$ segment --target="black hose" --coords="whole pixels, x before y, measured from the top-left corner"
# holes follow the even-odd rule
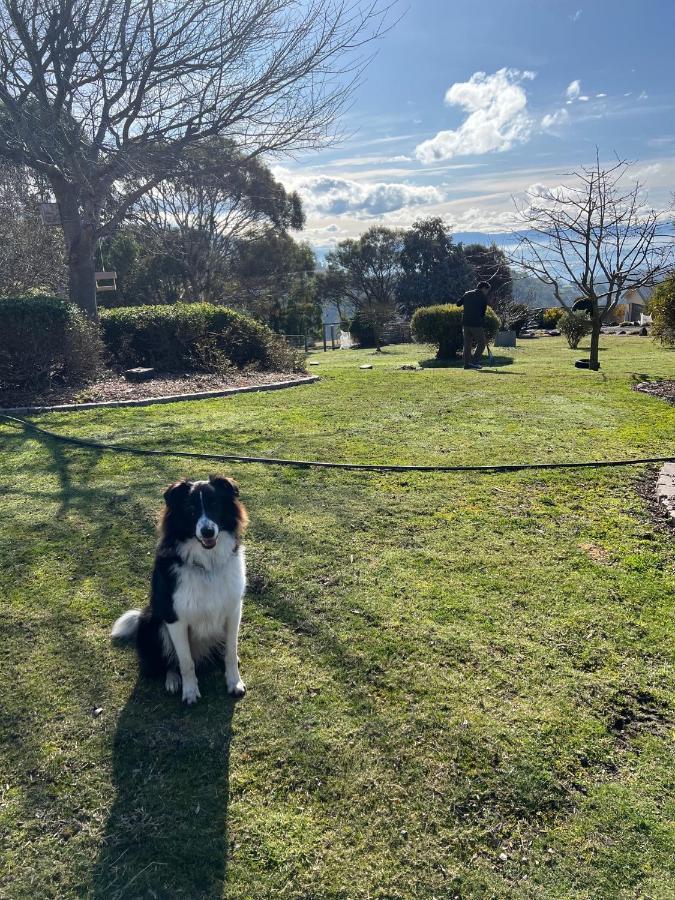
[[[107,444],[52,432],[21,418],[0,413],[0,417],[11,424],[30,430],[66,444],[103,451],[142,456],[176,457],[238,463],[283,466],[299,468],[313,468],[379,472],[474,472],[483,473],[586,468],[616,467],[655,463],[675,462],[675,456],[575,462],[478,465],[408,465],[348,463],[245,456],[233,454],[198,453],[168,449],[158,450]]]

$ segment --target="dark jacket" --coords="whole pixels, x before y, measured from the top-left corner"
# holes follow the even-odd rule
[[[457,305],[463,307],[463,316],[462,320],[463,326],[472,327],[484,327],[484,318],[488,304],[486,299],[481,291],[475,289],[466,292],[462,298],[457,301]]]

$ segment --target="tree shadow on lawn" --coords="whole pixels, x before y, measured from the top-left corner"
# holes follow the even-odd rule
[[[106,771],[111,766],[114,793],[97,861],[92,864],[86,896],[109,900],[151,896],[222,897],[226,874],[229,759],[234,701],[228,696],[222,672],[211,666],[200,676],[203,698],[195,709],[184,707],[179,698],[167,695],[161,683],[139,679],[120,714],[116,728],[96,760]],[[41,489],[40,482],[3,486],[2,493],[24,497],[29,502],[50,501],[58,505],[52,521],[37,523],[36,537],[41,541],[40,568],[53,564],[59,578],[73,582],[75,596],[81,583],[95,581],[95,605],[91,607],[87,594],[77,600],[66,593],[58,602],[46,596],[41,600],[53,615],[21,621],[21,632],[30,636],[31,628],[54,645],[41,651],[49,670],[46,686],[64,678],[89,711],[111,690],[107,678],[101,675],[103,658],[83,631],[108,626],[118,611],[135,604],[137,588],[147,593],[154,533],[147,542],[148,555],[139,552],[143,532],[152,530],[153,516],[136,496],[157,492],[158,504],[165,479],[150,472],[143,478],[134,475],[133,488],[120,493],[92,485],[86,477],[91,468],[90,451],[66,451],[50,438],[39,439],[50,458],[41,467],[58,479],[52,489]],[[23,728],[23,758],[28,769],[40,772],[39,734],[33,728]],[[31,587],[36,562],[29,546],[25,553],[18,547],[15,586]],[[26,792],[30,809],[45,804],[43,787],[36,793]],[[38,705],[40,718],[49,717],[52,700],[48,690]],[[93,813],[86,800],[78,813],[86,819]],[[25,709],[34,708],[36,698],[25,696]],[[120,590],[130,590],[132,598],[120,599]],[[77,753],[67,763],[77,767]],[[77,726],[77,713],[68,728]],[[16,435],[21,442],[31,435]]]
[[[168,897],[213,898],[223,896],[227,865],[227,816],[229,792],[229,762],[235,701],[227,695],[223,674],[213,668],[199,677],[203,698],[195,708],[184,706],[178,697],[166,695],[162,683],[140,678],[120,715],[112,744],[112,775],[117,797],[109,814],[98,859],[94,866],[91,896],[100,900],[126,900],[137,897]]]

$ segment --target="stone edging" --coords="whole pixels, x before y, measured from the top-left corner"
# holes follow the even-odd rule
[[[319,376],[308,375],[301,378],[292,379],[285,381],[231,388],[214,391],[207,391],[184,394],[176,394],[132,400],[126,400],[91,402],[58,405],[9,408],[0,408],[0,413],[13,414],[22,414],[47,412],[74,411],[103,408],[135,407],[184,401],[212,399],[241,393],[279,390],[292,387],[315,383],[319,380]]]
[[[656,497],[660,509],[665,515],[668,522],[675,527],[675,463],[665,463],[661,469],[659,475],[656,486]]]

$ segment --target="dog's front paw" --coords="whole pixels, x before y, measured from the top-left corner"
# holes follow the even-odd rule
[[[189,682],[183,681],[182,700],[189,705],[194,704],[201,696],[198,686],[197,679]]]
[[[172,694],[176,694],[180,690],[181,682],[180,676],[178,672],[172,671],[171,670],[166,673],[165,684],[166,691]]]
[[[244,683],[240,678],[236,682],[228,683],[227,684],[228,693],[232,696],[238,698],[242,698],[246,693],[246,687]]]

